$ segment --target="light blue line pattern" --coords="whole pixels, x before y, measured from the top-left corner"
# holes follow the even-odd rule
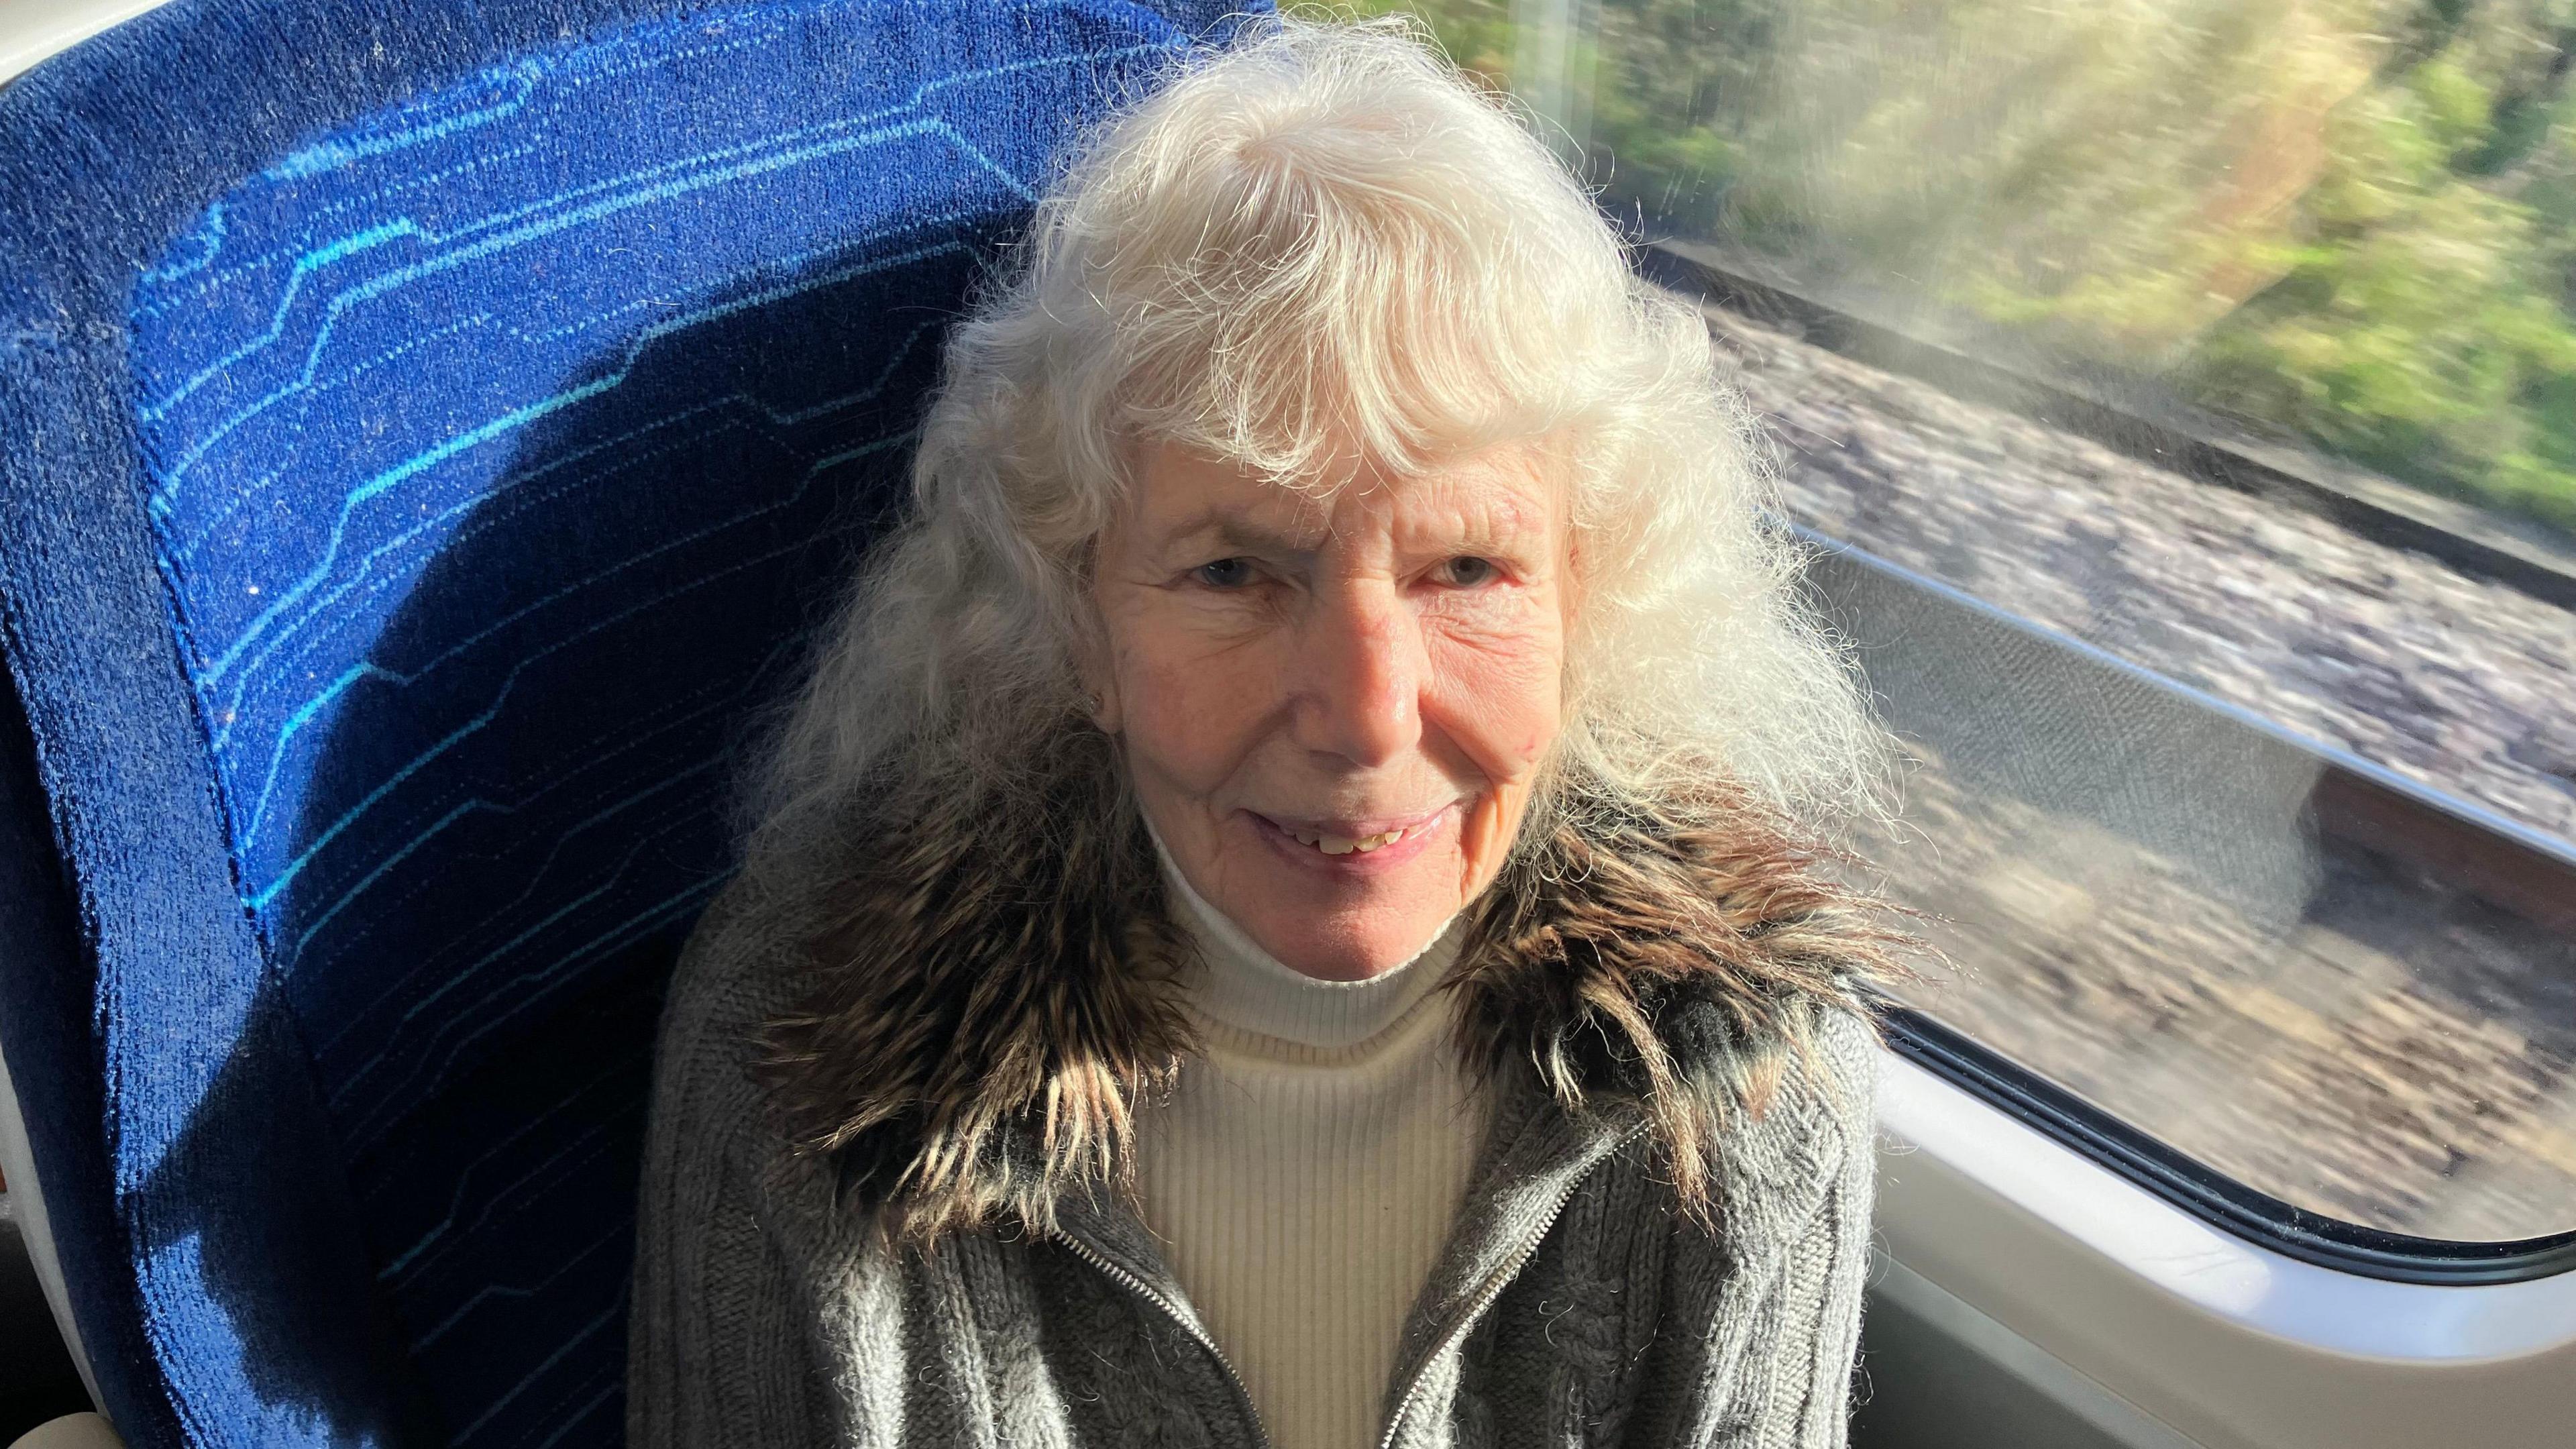
[[[493,326],[491,317],[474,313],[408,338],[325,379],[306,378],[276,390],[260,402],[227,419],[183,453],[167,470],[155,469],[155,489],[145,502],[157,518],[167,518],[178,501],[177,486],[188,470],[241,425],[253,419],[277,401],[296,394],[311,398],[333,391],[421,349],[468,330]],[[291,451],[288,460],[265,476],[230,493],[215,514],[196,531],[199,540],[283,475],[292,459]],[[194,540],[182,542],[180,555],[183,559],[193,556]]]
[[[517,114],[528,102],[544,72],[538,62],[528,58],[513,66],[488,69],[480,79],[508,87],[511,92],[497,103],[434,122],[351,141],[329,140],[293,153],[262,175],[273,181],[305,179],[367,159],[456,134]]]
[[[629,606],[550,643],[515,663],[503,676],[497,691],[481,710],[383,780],[319,834],[279,872],[245,902],[253,911],[264,911],[324,849],[397,788],[449,750],[497,720],[524,673],[536,663],[584,639],[658,607],[670,599],[799,550],[802,542],[739,561],[720,571],[694,578],[674,589]],[[464,806],[430,829],[405,843],[376,874],[419,847],[429,836],[465,812]],[[469,802],[479,808],[506,811],[512,807],[481,801]]]
[[[166,284],[205,268],[214,259],[213,251],[194,264],[146,274],[144,284],[165,290],[139,300],[132,313],[137,320],[160,318],[177,308],[201,305],[214,290],[231,281],[252,275],[272,264],[310,251],[312,233],[323,223],[353,211],[367,212],[385,198],[435,188],[480,171],[507,167],[541,151],[533,142],[477,154],[443,170],[389,179],[383,186],[313,209],[296,240],[209,271],[194,288],[166,288]]]
[[[613,1396],[624,1388],[624,1376],[613,1367],[600,1376],[603,1385],[575,1409],[563,1415],[560,1426],[532,1449],[551,1449],[588,1422],[589,1417]]]
[[[209,206],[198,226],[183,241],[189,244],[202,243],[201,248],[182,260],[164,263],[145,272],[142,281],[152,285],[164,284],[206,270],[220,252],[225,237],[224,202],[219,200]]]
[[[662,67],[677,61],[705,58],[755,48],[773,38],[767,35],[746,35],[716,44],[683,48],[640,59],[624,45],[586,46],[561,62],[551,78],[563,98],[569,99],[596,82]],[[389,197],[431,186],[523,158],[541,149],[533,143],[499,149],[483,149],[457,165],[417,175],[400,174],[309,213],[316,221],[370,207]],[[308,242],[302,241],[266,250],[245,261],[210,275],[208,285],[221,283],[297,253]],[[148,300],[135,310],[138,317],[157,317],[171,307],[196,299],[197,293]],[[193,266],[146,274],[146,283],[173,280],[196,270],[211,258],[211,253]],[[829,124],[846,125],[865,118],[848,117]],[[613,55],[615,63],[597,63]],[[220,216],[221,202],[212,210]]]
[[[948,140],[1025,196],[1024,188],[944,121],[916,121],[772,155],[635,190],[616,193],[584,207],[513,227],[486,239],[370,279],[330,298],[304,361],[307,376],[344,315],[355,306],[504,251],[651,204],[671,200],[715,187],[897,140],[926,135]],[[334,261],[389,241],[408,238],[443,247],[476,229],[445,235],[431,234],[407,217],[350,237],[298,262],[265,331],[194,374],[170,394],[141,406],[137,414],[147,423],[158,422],[207,383],[280,340],[307,279]],[[541,211],[549,202],[527,209]]]
[[[438,464],[610,390],[623,383],[646,348],[664,336],[827,284],[819,279],[739,299],[666,320],[639,332],[625,349],[619,366],[606,376],[506,412],[366,480],[344,497],[321,558],[288,590],[260,612],[224,651],[200,669],[200,678],[207,687],[218,683],[279,617],[329,577],[343,541],[350,515],[365,503]],[[953,250],[946,244],[873,261],[866,269],[882,269]]]
[[[490,494],[465,498],[384,539],[362,556],[338,586],[316,599],[313,612],[335,609],[347,603],[349,592],[364,585],[379,591],[409,583],[409,575],[391,572],[384,580],[374,580],[376,565],[416,541],[442,542],[438,529],[455,519],[468,518],[474,520],[442,541],[465,542],[477,536],[495,498],[512,497],[563,468],[583,462],[649,433],[692,421],[711,409],[702,406],[684,409],[602,442],[587,446],[518,475]],[[251,679],[246,676],[231,695],[217,702],[222,711],[214,742],[218,752],[228,752],[238,717],[248,702]],[[619,466],[595,477],[576,477],[555,488],[540,491],[524,502],[540,503],[654,460],[664,450],[658,449],[621,460]]]
[[[590,812],[557,833],[549,842],[544,858],[524,872],[525,883],[517,894],[490,912],[483,924],[513,919],[547,885],[560,857],[580,834],[612,817],[634,802],[629,798],[610,799],[603,795],[592,802]],[[408,992],[415,978],[449,970],[444,950],[419,955],[405,972],[381,981],[379,991],[364,1005],[346,1013],[338,1027],[314,1045],[317,1058],[332,1059],[344,1038],[363,1024],[371,1025],[386,1002]],[[692,696],[688,706],[665,727],[676,729],[695,722],[710,710],[739,704],[750,687],[749,683],[706,697]],[[810,629],[780,642],[757,668],[747,672],[752,679],[762,678],[781,659],[801,652],[816,632]],[[342,943],[341,950],[354,950],[363,945],[369,933],[362,931]],[[689,773],[717,768],[717,760],[707,759]],[[309,930],[297,940],[296,950],[299,954],[314,934]],[[627,747],[640,748],[650,737],[639,735]],[[676,776],[665,780],[665,784],[684,783]],[[427,883],[415,883],[415,891]]]
[[[472,1003],[476,1008],[531,986],[549,985],[560,980],[567,970],[592,955],[611,950],[688,914],[724,884],[722,877],[696,883],[601,933],[548,965],[501,980]],[[451,1016],[443,1025],[455,1025],[471,1020],[480,1024],[450,1045],[428,1072],[431,1082],[443,1081],[459,1056],[471,1045],[505,1026],[509,1018],[532,1008],[541,991],[515,995],[512,1011],[496,1017],[478,1018],[471,1011]],[[362,1148],[373,1143],[375,1131],[392,1108],[383,1106],[362,1118],[348,1130],[352,1143]],[[407,1099],[408,1091],[380,1092],[379,1103],[389,1104]],[[404,1076],[401,1086],[411,1089],[420,1075],[417,1070]]]
[[[240,848],[245,857],[253,854],[274,797],[275,787],[294,738],[351,687],[370,678],[402,687],[520,620],[615,574],[728,529],[801,502],[818,472],[809,470],[796,488],[785,497],[680,536],[583,577],[491,622],[408,672],[396,672],[362,659],[289,714],[273,743],[267,768],[242,833]],[[775,424],[784,426],[873,399],[927,327],[916,328],[874,383],[865,388],[799,411],[778,411],[745,394],[733,394],[687,413],[693,416],[737,401],[755,408]],[[230,724],[218,728],[214,747],[223,753],[230,738]],[[482,503],[477,500],[440,514],[432,523]],[[431,525],[407,531],[397,543]]]
[[[397,1278],[453,1228],[464,1210],[479,1171],[541,1129],[549,1126],[601,1084],[626,1074],[623,1063],[588,1077],[542,1113],[528,1117],[458,1169],[445,1212],[430,1230],[379,1268],[375,1276],[380,1281]],[[595,1122],[571,1139],[577,1143],[600,1136],[604,1128]],[[550,1160],[536,1164],[518,1179],[519,1183],[552,1164]],[[486,1194],[484,1212],[488,1212],[498,1193]]]
[[[580,1348],[591,1336],[597,1334],[623,1311],[622,1303],[591,1319],[515,1386],[488,1406],[484,1412],[457,1434],[459,1443],[470,1439],[506,1408],[557,1363]]]
[[[516,814],[525,809],[525,802],[514,804],[490,801],[477,796],[457,804],[344,891],[327,909],[305,926],[295,942],[299,948],[308,942],[361,895],[403,861],[451,825],[471,813]],[[609,809],[597,813],[596,820],[616,814],[712,769],[714,761],[707,761],[639,788],[614,803]],[[496,957],[488,955],[460,969],[458,980]],[[540,920],[539,928],[559,918],[563,912]],[[566,841],[583,827],[578,825],[561,837]],[[587,902],[589,896],[577,899],[576,905]],[[524,935],[506,944],[515,945]]]
[[[593,1254],[624,1239],[622,1229],[602,1235],[586,1248],[569,1256],[544,1278],[534,1285],[489,1284],[477,1290],[443,1319],[418,1335],[414,1342],[416,1347],[425,1348],[444,1336],[473,1311],[493,1300],[532,1298],[579,1266]]]
[[[916,88],[904,99],[878,108],[715,151],[701,153],[590,183],[472,224],[458,233],[465,234],[580,196],[764,146],[874,123],[909,109],[917,109],[935,94],[970,82],[1062,68],[1073,64],[1135,57],[1167,51],[1167,46],[1149,44],[1093,55],[1040,57],[940,79]],[[433,182],[447,180],[531,153],[535,147],[517,147],[509,151],[478,156],[457,166],[422,178],[404,177],[314,212],[316,219],[336,215]],[[296,253],[297,245],[271,249],[209,277],[209,285],[238,277]],[[740,49],[750,41],[735,41],[678,53],[680,57],[712,55]],[[642,67],[630,66],[571,77],[573,90],[598,80]],[[156,316],[185,298],[159,298],[138,309],[138,316]]]
[[[496,325],[488,315],[475,314],[398,344],[318,383],[308,377],[272,391],[257,403],[219,424],[212,434],[181,455],[168,471],[155,476],[159,486],[147,504],[159,515],[166,515],[175,501],[177,482],[214,443],[270,406],[291,396],[313,397],[354,379],[417,349],[470,327]],[[780,256],[764,266],[763,272],[783,272],[820,258],[847,253],[921,226],[964,220],[972,212],[955,212],[855,238],[841,237],[826,245]],[[278,481],[288,464],[283,463],[276,469],[231,491],[211,515],[177,540],[177,554],[184,561],[192,561],[203,541],[237,509]],[[501,325],[498,334],[531,343],[552,341],[597,326],[607,314],[595,314],[545,332],[529,333],[515,326]],[[877,267],[872,263],[815,279],[818,287],[852,280]],[[677,304],[649,295],[616,309],[620,314]],[[951,243],[902,260],[917,260],[960,248]],[[726,279],[723,286],[739,285],[740,277]],[[292,436],[301,437],[300,423]]]
[[[614,193],[645,179],[688,170],[716,159],[727,159],[775,145],[776,137],[756,143],[702,153],[562,192],[434,235],[407,219],[393,225],[433,246],[445,246],[545,211],[575,196]],[[156,421],[210,377],[272,345],[280,337],[307,275],[345,254],[338,251],[352,238],[299,258],[273,314],[269,331],[183,383],[179,391],[159,403],[144,406],[146,421]],[[294,394],[309,384],[341,308],[336,296],[324,327],[317,335],[298,378],[225,420],[189,450],[166,472],[165,489],[174,488],[204,449],[282,397]],[[419,278],[452,269],[452,265],[398,274],[398,285],[385,288],[386,293]],[[823,134],[846,128],[848,122],[836,122],[791,135]],[[519,239],[535,239],[553,231],[520,229]],[[646,193],[627,193],[651,200],[666,199]],[[459,253],[460,262],[474,260],[479,256]],[[718,173],[717,180],[736,179],[731,173]],[[357,300],[371,300],[382,293],[371,293]],[[382,226],[363,236],[391,229]]]
[[[742,561],[717,572],[693,579],[679,588],[644,600],[551,643],[519,661],[504,675],[500,689],[485,709],[394,773],[335,821],[244,902],[252,911],[263,911],[324,848],[397,787],[441,755],[497,718],[522,672],[545,657],[692,590],[797,551],[805,545],[800,541]],[[663,546],[657,553],[678,547],[761,514],[792,506],[820,474],[909,440],[911,433],[878,440],[825,457],[811,466],[796,491],[787,497]],[[424,837],[415,837],[393,859],[418,847]],[[557,592],[558,596],[579,589],[586,579]],[[405,685],[418,675],[388,676]],[[532,611],[557,596],[528,607]],[[391,858],[375,874],[395,863]]]
[[[326,378],[317,377],[322,354],[311,356],[302,375],[225,418],[196,440],[167,467],[155,471],[157,488],[148,502],[156,513],[167,514],[178,500],[178,487],[199,461],[231,437],[234,432],[288,397],[309,397],[332,390],[422,348],[468,328],[493,325],[489,315],[473,314],[398,341],[391,347]],[[228,498],[226,512],[240,500]],[[516,329],[504,327],[504,334],[516,335]]]
[[[1030,184],[1009,172],[944,118],[926,118],[889,126],[874,123],[884,117],[916,109],[936,91],[1013,74],[1152,53],[1167,47],[1146,44],[1093,57],[1060,56],[1015,62],[923,83],[903,102],[860,117],[838,119],[787,136],[827,135],[857,125],[870,126],[858,134],[805,145],[710,170],[697,177],[628,190],[544,222],[512,227],[497,237],[380,278],[333,298],[312,349],[326,345],[334,321],[347,307],[495,252],[653,202],[914,136],[934,136],[952,143],[964,158],[999,181],[1008,193],[1027,204],[1036,201]],[[281,339],[306,278],[334,261],[406,235],[437,247],[560,204],[567,197],[626,187],[642,178],[702,166],[710,159],[730,159],[776,145],[776,137],[677,160],[551,196],[437,236],[428,233],[407,217],[334,242],[298,261],[263,333],[187,378],[176,390],[141,405],[137,413],[146,423],[162,421],[179,404],[217,376]]]
[[[300,294],[306,278],[336,263],[393,241],[422,235],[416,225],[408,219],[397,219],[342,238],[297,260],[268,332],[200,369],[161,401],[145,403],[138,408],[138,418],[147,424],[163,421],[172,408],[232,366],[270,345],[281,335],[294,299]],[[316,338],[317,352],[323,340]]]

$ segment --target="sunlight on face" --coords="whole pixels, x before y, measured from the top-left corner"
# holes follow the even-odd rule
[[[1558,735],[1570,557],[1566,492],[1537,448],[1496,448],[1401,482],[1364,469],[1323,502],[1173,446],[1145,451],[1132,499],[1100,540],[1092,592],[1106,627],[1109,655],[1088,670],[1104,728],[1121,737],[1142,807],[1192,887],[1282,962],[1318,979],[1361,980],[1405,962],[1495,877],[1520,825],[1535,773]]]

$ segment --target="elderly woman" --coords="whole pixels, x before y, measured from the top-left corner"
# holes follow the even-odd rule
[[[1098,133],[1039,212],[1017,271],[956,328],[915,467],[913,510],[870,563],[775,749],[745,870],[697,931],[667,1016],[645,1185],[634,1321],[631,1428],[638,1445],[1829,1445],[1843,1442],[1871,1198],[1869,983],[1894,943],[1806,843],[1875,793],[1879,739],[1845,665],[1795,603],[1793,571],[1694,311],[1638,282],[1583,190],[1530,134],[1399,25],[1281,21],[1202,56]]]

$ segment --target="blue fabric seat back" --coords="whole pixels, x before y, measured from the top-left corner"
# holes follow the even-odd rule
[[[1050,177],[1072,130],[1157,74],[1221,7],[1094,0],[787,0],[711,5],[625,0],[184,0],[41,67],[0,98],[0,620],[70,922],[0,961],[5,1044],[35,1116],[82,1326],[120,1426],[134,1444],[605,1445],[621,1438],[625,1279],[653,1025],[676,948],[729,866],[724,791],[752,721],[795,677],[805,643],[901,478],[946,324]]]

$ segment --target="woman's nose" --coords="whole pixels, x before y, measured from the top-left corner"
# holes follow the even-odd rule
[[[1317,597],[1301,629],[1300,674],[1295,724],[1301,745],[1365,766],[1381,766],[1415,745],[1420,736],[1418,702],[1427,666],[1418,623],[1389,585],[1361,584]]]

